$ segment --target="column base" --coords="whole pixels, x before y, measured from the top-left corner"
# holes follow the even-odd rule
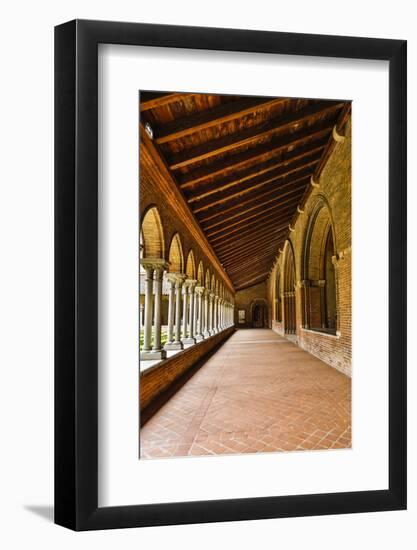
[[[170,351],[171,350],[179,350],[183,349],[183,346],[181,342],[173,342],[169,343],[166,343],[164,346],[164,350]]]
[[[182,338],[181,341],[183,344],[195,344],[196,341],[195,338],[186,337],[188,338]]]
[[[206,339],[210,337],[210,335],[209,331],[205,331],[204,333],[203,331],[203,338]]]
[[[161,360],[166,358],[166,354],[165,350],[160,349],[162,350],[158,350],[142,351],[140,353],[140,360]]]
[[[198,334],[196,337],[196,342],[200,342],[200,341],[204,340],[204,338],[203,334]]]

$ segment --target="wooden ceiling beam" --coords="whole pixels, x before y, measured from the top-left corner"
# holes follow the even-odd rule
[[[213,181],[208,184],[201,183],[194,188],[187,190],[186,195],[193,198],[193,201],[198,200],[200,196],[204,197],[206,192],[220,191],[227,189],[236,185],[262,176],[280,168],[286,168],[294,164],[298,161],[308,158],[315,154],[321,154],[326,144],[325,140],[320,140],[319,142],[299,148],[295,148],[289,153],[280,158],[274,157],[260,165],[256,164],[245,171],[240,170],[240,172],[232,174],[230,176]]]
[[[266,212],[270,213],[275,212],[275,213],[280,211],[280,214],[286,212],[290,210],[294,210],[296,208],[287,207],[282,209],[280,204],[267,208],[262,211],[252,214],[241,220],[236,221],[228,225],[227,229],[232,229],[243,224],[247,224],[250,219],[253,224],[256,219],[260,217],[263,218]],[[224,228],[217,228],[217,229],[205,232],[210,240],[213,236],[222,232]]]
[[[181,189],[186,189],[197,183],[219,176],[225,177],[239,169],[243,169],[248,165],[257,164],[264,162],[277,155],[291,148],[326,138],[332,130],[332,127],[327,120],[326,123],[312,129],[302,130],[291,135],[287,135],[272,141],[265,145],[250,149],[244,152],[215,162],[178,177]]]
[[[307,163],[300,164],[300,165],[287,170],[281,174],[263,180],[255,184],[254,185],[251,181],[249,186],[240,187],[236,192],[228,194],[224,193],[221,196],[214,200],[204,202],[199,204],[198,207],[192,210],[194,214],[197,214],[213,207],[213,206],[226,203],[234,198],[241,197],[250,193],[267,185],[277,185],[284,180],[284,181],[291,176],[295,179],[304,177],[313,173],[316,166],[321,158],[317,155],[314,159]]]
[[[253,231],[254,227],[258,228],[263,227],[270,224],[271,222],[274,223],[278,221],[283,224],[285,223],[289,223],[291,219],[290,215],[286,213],[285,219],[281,219],[277,218],[276,212],[271,212],[268,216],[264,217],[262,221],[254,220],[246,225],[243,229],[240,227],[232,229],[229,231],[225,231],[215,237],[210,239],[210,243],[212,243],[212,246],[217,246],[218,241],[225,242],[235,239],[234,235],[236,232],[240,232],[240,236],[247,232]]]
[[[255,249],[259,249],[260,245],[265,243],[268,239],[275,242],[279,241],[284,234],[285,234],[285,230],[281,229],[281,230],[274,233],[265,234],[256,238],[253,242],[247,242],[241,245],[235,249],[230,249],[219,254],[219,258],[223,264],[225,264],[237,257],[242,253],[246,253],[248,250]]]
[[[219,255],[219,258],[229,272],[231,264],[232,265],[241,258],[245,258],[251,252],[260,250],[260,246],[263,246],[260,253],[264,253],[271,247],[277,247],[277,235],[273,235],[265,235],[261,238],[255,242],[251,244],[247,244],[243,246],[236,250],[230,250],[225,254]]]
[[[263,280],[267,278],[266,276],[270,273],[267,271],[259,275],[248,279],[244,279],[242,283],[239,285],[235,285],[236,291],[240,291],[255,285],[256,284],[258,284],[253,281],[258,281],[259,283]]]
[[[266,191],[262,193],[258,193],[243,201],[240,201],[228,208],[221,209],[218,207],[215,212],[208,216],[204,217],[197,217],[200,224],[205,227],[209,228],[209,225],[205,225],[206,223],[216,221],[221,218],[224,219],[226,215],[230,215],[230,213],[245,206],[251,205],[256,201],[260,204],[262,199],[267,200],[273,197],[280,198],[282,199],[297,192],[303,192],[303,190],[306,186],[309,180],[310,176],[304,176],[304,177],[279,187],[279,191],[275,189]],[[287,191],[281,192],[281,191],[288,189]]]
[[[252,266],[255,270],[259,269],[259,263],[261,259],[267,257],[274,258],[278,251],[280,240],[275,242],[265,242],[262,251],[260,252],[258,247],[253,247],[246,252],[246,251],[242,254],[231,259],[224,263],[226,270],[230,277],[232,277],[234,272],[240,270],[248,264]]]
[[[201,224],[204,231],[209,230],[222,224],[227,223],[227,224],[232,220],[240,217],[254,211],[255,210],[266,206],[275,204],[279,202],[282,206],[294,200],[299,201],[302,197],[305,186],[304,184],[301,188],[302,189],[298,188],[287,193],[285,199],[281,196],[276,196],[271,197],[267,200],[262,201],[247,208],[242,209],[236,213],[231,215],[226,216],[222,216],[223,219],[213,222],[208,225]]]
[[[175,102],[181,101],[185,96],[189,97],[197,94],[189,93],[162,93],[142,92],[140,97],[148,98],[140,102],[140,111],[142,112],[159,107],[168,105]]]
[[[279,117],[265,124],[244,130],[235,134],[229,135],[189,149],[185,152],[174,154],[168,161],[169,166],[172,171],[232,150],[236,148],[249,145],[258,140],[278,133],[282,133],[307,121],[337,111],[344,103],[329,101],[321,101],[321,102],[310,105],[296,112],[283,117]]]
[[[263,175],[274,172],[279,174],[292,166],[308,163],[309,158],[320,156],[325,145],[321,141],[319,146],[310,147],[306,147],[301,150],[296,149],[284,158],[278,161],[273,159],[262,165],[262,169],[258,166],[251,170],[247,171],[239,177],[233,176],[228,178],[222,179],[221,182],[215,181],[204,187],[201,185],[194,191],[185,193],[190,203],[199,201],[204,198],[213,194],[230,188],[242,183],[249,181],[258,181]]]
[[[227,267],[228,274],[232,280],[236,280],[240,279],[248,273],[254,273],[254,274],[267,267],[269,271],[275,254],[274,249],[271,247],[267,253],[252,254],[251,253],[249,257],[245,257],[238,261],[236,263],[233,267]]]
[[[255,240],[264,236],[264,235],[273,233],[276,236],[281,234],[289,227],[285,224],[284,229],[279,227],[272,229],[268,226],[261,230],[247,234],[244,238],[237,237],[236,240],[225,244],[225,245],[220,244],[215,250],[218,255],[224,254],[230,251],[234,251],[242,246],[250,244]]]
[[[244,230],[242,229],[236,237],[235,233],[229,235],[216,237],[216,239],[213,239],[213,248],[216,250],[228,245],[233,245],[239,239],[241,239],[251,235],[256,231],[271,230],[271,224],[275,225],[276,219],[275,215],[270,216],[263,221],[263,223],[248,225]],[[281,223],[279,227],[288,227],[286,220]],[[289,215],[287,219],[290,219]]]
[[[225,103],[199,113],[166,123],[154,129],[154,139],[159,144],[181,138],[190,134],[241,118],[260,110],[289,102],[289,98],[255,98],[248,97],[234,102]]]

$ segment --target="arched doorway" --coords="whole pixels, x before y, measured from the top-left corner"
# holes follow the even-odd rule
[[[295,291],[295,265],[294,252],[290,241],[287,241],[284,264],[284,279],[283,284],[284,288],[283,297],[283,313],[284,329],[286,334],[296,334],[296,314]]]
[[[266,328],[268,325],[268,313],[267,304],[266,300],[261,299],[257,299],[252,302],[251,307],[251,323],[253,328]]]

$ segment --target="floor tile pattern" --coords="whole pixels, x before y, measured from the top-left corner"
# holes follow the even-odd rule
[[[351,446],[351,379],[298,347],[291,342],[268,329],[237,330],[202,367],[142,428],[140,434],[140,459],[171,457],[325,449],[347,448]]]

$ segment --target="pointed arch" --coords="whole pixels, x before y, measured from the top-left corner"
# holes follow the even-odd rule
[[[302,274],[305,288],[303,310],[303,327],[324,332],[336,333],[338,322],[337,307],[337,287],[336,272],[333,261],[336,254],[336,241],[332,214],[330,206],[325,197],[319,196],[310,216],[305,235],[302,260]]]
[[[203,262],[200,260],[198,267],[197,276],[198,283],[200,286],[204,286],[204,271]]]
[[[142,218],[140,230],[142,242],[142,257],[147,258],[165,258],[165,246],[163,234],[163,228],[159,212],[156,206],[150,206],[145,212]]]
[[[285,248],[283,288],[283,316],[285,333],[290,334],[295,334],[296,330],[296,318],[295,295],[295,284],[296,280],[295,259],[293,247],[291,241],[287,239]]]
[[[211,277],[210,290],[211,288],[212,292],[215,292],[216,282],[216,281],[215,277],[214,272]]]
[[[183,249],[180,237],[178,233],[175,233],[171,240],[168,259],[169,263],[169,272],[182,273],[184,272],[184,260]]]
[[[210,283],[211,279],[210,274],[210,270],[208,269],[206,270],[205,281],[205,286],[208,291],[210,288]]]
[[[191,248],[188,254],[186,265],[186,270],[185,272],[188,278],[193,279],[195,279],[196,275],[195,261],[194,254],[192,249]]]

